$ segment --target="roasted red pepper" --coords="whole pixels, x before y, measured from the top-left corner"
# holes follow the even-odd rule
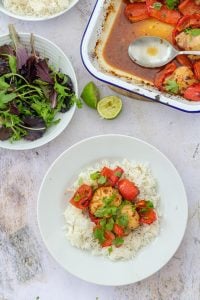
[[[127,5],[124,12],[126,17],[127,17],[129,21],[133,22],[137,22],[142,20],[150,18],[149,17],[149,16],[147,8],[146,3],[132,3]]]

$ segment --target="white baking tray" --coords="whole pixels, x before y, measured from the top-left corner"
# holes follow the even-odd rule
[[[145,97],[148,99],[164,104],[182,111],[194,113],[200,112],[200,101],[196,102],[188,101],[181,97],[159,92],[156,88],[154,88],[147,86],[134,84],[125,79],[124,79],[113,74],[110,74],[104,71],[98,63],[98,61],[95,57],[95,46],[101,35],[102,30],[105,19],[107,15],[107,8],[112,1],[120,1],[118,0],[97,0],[97,1],[86,28],[81,42],[81,55],[83,63],[86,68],[91,75],[100,80],[108,84],[129,92]]]

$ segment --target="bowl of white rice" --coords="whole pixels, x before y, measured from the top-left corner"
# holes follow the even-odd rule
[[[33,0],[35,1],[29,0],[0,0],[0,11],[1,11],[11,17],[27,21],[42,21],[54,18],[59,16],[63,14],[69,10],[75,5],[76,5],[79,0]]]
[[[72,146],[59,156],[49,169],[44,178],[39,192],[37,210],[39,228],[44,242],[48,250],[58,263],[69,272],[82,279],[96,284],[117,286],[133,283],[144,279],[161,269],[172,257],[180,245],[183,238],[187,222],[188,211],[186,193],[181,179],[177,171],[170,161],[157,149],[143,141],[132,137],[120,135],[101,135],[84,140]],[[94,225],[83,211],[71,205],[70,200],[74,192],[81,183],[91,184],[90,174],[105,167],[114,169],[117,165],[122,167],[128,179],[134,181],[139,188],[142,199],[151,199],[157,214],[157,219],[154,223],[140,227],[124,238],[124,244],[120,247],[113,247],[112,253],[106,248],[102,248],[94,238],[93,233]]]

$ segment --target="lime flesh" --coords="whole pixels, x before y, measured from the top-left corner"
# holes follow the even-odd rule
[[[97,104],[100,98],[99,93],[99,91],[95,84],[93,82],[89,82],[84,88],[81,94],[81,97],[86,104],[90,107],[95,109],[97,108]]]
[[[120,112],[122,108],[122,102],[120,98],[116,96],[107,96],[99,101],[97,105],[97,110],[101,117],[105,119],[113,119],[117,117]]]

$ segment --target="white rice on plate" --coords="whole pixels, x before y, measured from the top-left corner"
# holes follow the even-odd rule
[[[66,9],[69,5],[69,0],[17,0],[3,0],[3,4],[5,8],[14,13],[19,15],[40,17],[53,15],[58,13]]]
[[[102,248],[93,236],[93,229],[95,225],[86,214],[85,214],[79,209],[69,203],[64,213],[66,226],[65,227],[67,238],[73,246],[81,249],[90,251],[94,255],[102,255],[107,257],[112,260],[128,260],[135,256],[141,248],[152,242],[159,233],[159,206],[160,198],[158,193],[158,189],[156,181],[152,174],[150,167],[146,164],[136,162],[132,162],[125,159],[121,162],[111,163],[107,161],[103,161],[91,167],[89,167],[84,171],[80,173],[78,178],[73,187],[73,192],[77,189],[81,182],[92,184],[90,177],[91,173],[101,170],[105,166],[113,169],[117,166],[123,167],[126,178],[134,182],[140,190],[139,198],[152,201],[158,217],[156,221],[150,225],[143,225],[132,231],[129,235],[124,238],[124,242],[122,246],[118,248],[112,245],[113,250],[110,254],[107,247]]]

